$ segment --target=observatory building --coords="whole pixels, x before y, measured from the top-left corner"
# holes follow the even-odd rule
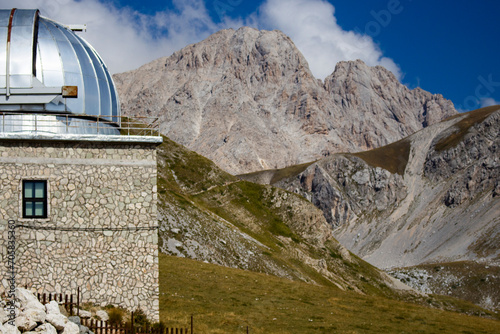
[[[2,258],[0,294],[8,290],[7,245],[9,223],[15,226],[15,283],[39,292],[76,294],[79,287],[82,301],[104,305],[111,304],[133,310],[140,308],[153,320],[159,320],[159,308],[157,221],[157,172],[156,149],[162,140],[157,130],[148,122],[135,126],[120,114],[120,107],[113,80],[104,63],[93,47],[75,33],[73,28],[40,16],[38,10],[0,9],[0,230],[5,242],[1,243]]]

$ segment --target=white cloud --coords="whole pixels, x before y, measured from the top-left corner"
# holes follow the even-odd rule
[[[335,64],[339,61],[361,59],[370,66],[381,65],[393,72],[400,80],[402,72],[392,59],[384,57],[380,49],[373,41],[371,37],[350,31],[343,30],[336,22],[334,6],[323,0],[267,0],[261,7],[262,21],[266,27],[281,30],[291,38],[308,61],[311,70],[316,77],[323,79],[334,71]]]
[[[257,12],[240,19],[234,19],[221,15],[221,23],[215,23],[209,14],[205,5],[207,0],[173,0],[174,9],[166,9],[153,15],[146,15],[127,7],[117,8],[112,1],[96,0],[0,0],[0,8],[40,8],[42,15],[66,24],[87,24],[87,32],[79,34],[94,46],[107,64],[112,73],[122,72],[136,68],[148,62],[163,56],[167,56],[189,44],[200,41],[218,30],[231,27],[235,29],[243,25],[249,25],[257,28],[279,29],[289,36],[306,58],[314,75],[322,79],[331,74],[338,61],[361,59],[371,66],[381,65],[389,69],[400,79],[401,71],[392,59],[383,57],[382,52],[369,36],[342,29],[336,22],[334,7],[325,0],[266,0]]]
[[[496,105],[500,105],[500,102],[495,100],[496,99],[490,98],[483,98],[480,100],[481,108]]]
[[[98,0],[28,0],[24,1],[14,0],[0,0],[1,8],[39,8],[42,15],[64,24],[87,24],[87,32],[78,33],[97,49],[112,73],[122,72],[136,68],[148,62],[163,56],[167,56],[189,44],[200,41],[221,28],[212,21],[205,7],[203,0],[174,0],[175,10],[167,10],[159,12],[152,16],[143,14],[126,7],[117,9],[111,2],[106,3]]]

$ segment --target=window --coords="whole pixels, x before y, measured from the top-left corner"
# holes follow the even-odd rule
[[[43,180],[23,180],[23,218],[47,218],[47,181]]]

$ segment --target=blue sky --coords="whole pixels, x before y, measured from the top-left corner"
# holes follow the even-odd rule
[[[409,88],[420,87],[433,93],[439,93],[452,100],[458,110],[471,110],[483,106],[500,103],[500,66],[498,60],[500,53],[500,25],[498,21],[500,2],[495,0],[443,0],[439,1],[421,0],[264,0],[258,1],[238,0],[42,0],[0,0],[1,7],[40,8],[43,15],[64,23],[87,23],[88,31],[82,34],[101,54],[113,73],[130,70],[159,57],[166,56],[188,44],[200,41],[218,30],[248,25],[260,29],[280,29],[291,38],[305,56],[315,76],[322,79],[332,72],[337,61],[360,58],[370,65],[382,65],[388,68]]]

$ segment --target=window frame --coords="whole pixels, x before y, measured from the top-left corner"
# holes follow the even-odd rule
[[[47,180],[35,179],[23,179],[22,182],[22,195],[21,193],[22,201],[22,207],[21,205],[22,217],[24,219],[48,219],[48,184]],[[27,183],[33,183],[33,196],[35,196],[34,191],[34,184],[39,183],[43,184],[43,197],[39,198],[35,197],[26,197],[26,191],[25,193]],[[27,215],[27,210],[26,212],[28,202],[35,202],[42,203],[43,209],[43,215],[36,215],[34,211],[32,215]]]

